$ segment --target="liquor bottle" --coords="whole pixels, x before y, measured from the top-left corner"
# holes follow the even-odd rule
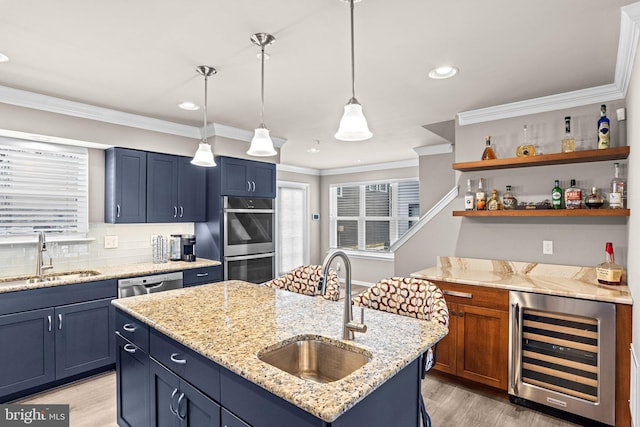
[[[605,200],[598,192],[596,187],[592,187],[591,194],[590,194],[585,197],[585,201],[584,201],[586,206],[591,209],[596,209],[602,207],[604,204]]]
[[[552,207],[555,209],[561,209],[562,207],[562,190],[559,185],[559,180],[555,180],[554,183],[554,187],[552,190]]]
[[[485,141],[486,145],[486,146],[482,154],[481,160],[485,160],[496,159],[496,156],[491,146],[491,136],[487,136]]]
[[[568,209],[582,209],[582,190],[576,186],[576,180],[571,178],[570,183],[570,187],[565,190],[564,194],[565,208]]]
[[[596,265],[596,274],[598,282],[602,284],[613,285],[622,285],[622,276],[623,270],[621,266],[615,264],[614,254],[612,242],[607,242],[605,246],[605,260],[603,263]]]
[[[483,188],[483,178],[479,178],[478,182],[478,186],[475,197],[475,206],[476,210],[485,210],[486,206],[486,194]]]
[[[465,194],[465,210],[474,210],[475,208],[475,194],[472,190],[472,186],[471,179],[467,179],[467,190]]]
[[[497,191],[498,190],[494,189],[492,190],[492,194],[491,196],[487,202],[487,210],[492,210],[490,211],[496,210],[500,210],[502,209],[502,205],[499,200],[497,195]]]
[[[614,177],[611,181],[609,199],[609,207],[613,209],[624,208],[626,207],[626,184],[624,180],[620,176],[619,168],[619,163],[614,163]]]
[[[598,149],[604,149],[609,148],[610,144],[610,121],[606,115],[606,105],[602,104],[601,107],[601,116],[597,123],[598,129]]]
[[[567,152],[571,152],[575,151],[575,139],[571,132],[571,117],[566,115],[565,120],[565,135],[561,142],[561,151],[565,153]]]
[[[506,185],[506,190],[503,195],[503,209],[508,210],[515,209],[517,205],[517,199],[512,195],[511,191],[512,187],[510,185]]]

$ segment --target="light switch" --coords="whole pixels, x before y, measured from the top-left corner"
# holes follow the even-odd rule
[[[553,253],[553,241],[547,240],[543,240],[543,254],[548,255],[552,255]]]
[[[118,247],[118,236],[105,236],[104,244],[104,248],[107,249],[113,249]]]

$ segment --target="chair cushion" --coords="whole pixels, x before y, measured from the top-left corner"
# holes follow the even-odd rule
[[[306,295],[314,296],[319,294],[318,286],[321,276],[321,265],[303,265],[279,277],[267,282],[263,283],[263,285],[273,288],[281,289]],[[335,301],[339,300],[339,284],[338,277],[334,270],[330,269],[326,283],[327,289],[324,298]]]

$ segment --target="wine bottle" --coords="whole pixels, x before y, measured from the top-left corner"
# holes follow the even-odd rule
[[[601,107],[601,116],[597,123],[598,131],[598,149],[604,149],[609,148],[610,144],[610,121],[606,115],[606,105],[602,104]]]
[[[562,202],[563,194],[562,190],[559,185],[559,180],[555,180],[554,183],[554,188],[553,188],[551,193],[552,197],[552,207],[555,209],[561,209],[562,207]]]

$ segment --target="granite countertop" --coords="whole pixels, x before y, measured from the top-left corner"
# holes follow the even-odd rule
[[[370,362],[341,380],[324,384],[304,380],[280,370],[258,359],[257,352],[300,335],[311,335],[340,340],[342,332],[343,301],[335,302],[240,281],[227,281],[207,285],[115,300],[114,305],[168,336],[189,347],[213,361],[319,418],[327,422],[333,421],[432,346],[448,333],[448,329],[439,324],[365,308],[365,319],[368,329],[365,334],[357,333],[354,341],[343,341],[373,354]]]
[[[22,276],[0,277],[0,293],[17,291],[95,281],[137,276],[142,276],[174,271],[179,271],[197,268],[220,265],[220,262],[201,258],[197,258],[195,262],[174,261],[156,264],[152,262],[111,266],[106,266],[93,269],[59,272],[53,272],[45,274],[44,277],[53,276],[60,276],[60,280],[34,283],[27,283],[27,279],[34,276]],[[99,274],[86,277],[64,277],[65,273],[69,275],[83,272],[90,271],[99,273]]]
[[[437,266],[411,273],[412,277],[497,288],[592,300],[632,305],[633,301],[628,285],[612,286],[599,284],[596,279],[595,268],[591,267],[570,266],[521,262],[496,260],[488,260],[439,256],[437,260]]]

